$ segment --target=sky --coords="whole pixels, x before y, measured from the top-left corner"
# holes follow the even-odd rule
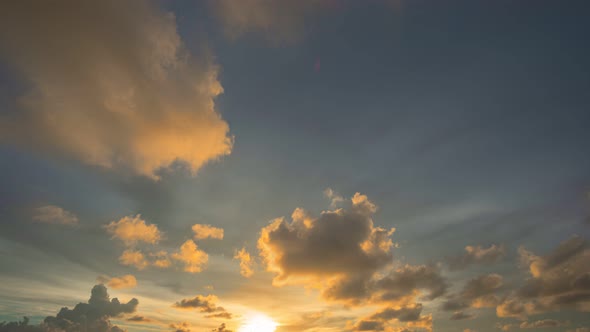
[[[590,4],[581,0],[306,0],[42,1],[0,1],[0,323],[0,331],[69,332],[172,331],[294,332],[377,331],[397,332],[590,331],[590,93],[590,47],[588,43]]]

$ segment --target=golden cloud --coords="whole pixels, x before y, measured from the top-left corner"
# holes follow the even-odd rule
[[[224,235],[224,231],[222,228],[218,228],[210,225],[202,224],[196,224],[191,227],[194,233],[194,238],[198,240],[210,238],[215,239],[223,239]]]
[[[253,260],[251,256],[247,251],[245,247],[240,250],[235,252],[234,259],[235,259],[239,260],[240,264],[240,274],[245,277],[247,278],[251,277],[254,273],[252,265],[254,264]]]
[[[125,250],[119,258],[119,262],[123,265],[136,267],[137,269],[142,270],[149,266],[149,262],[146,259],[143,253],[137,250],[127,249],[129,250]]]
[[[45,223],[49,224],[72,225],[78,224],[78,217],[73,213],[62,208],[58,206],[52,205],[45,205],[47,206],[42,206],[35,209],[35,214],[32,219],[37,222]]]
[[[0,121],[0,140],[25,146],[38,151],[55,153],[77,159],[85,163],[110,168],[121,167],[157,180],[159,169],[168,167],[177,161],[185,164],[193,173],[206,163],[229,154],[233,144],[228,125],[215,110],[214,100],[223,90],[217,78],[218,68],[211,61],[206,51],[198,58],[189,53],[178,34],[174,15],[160,10],[146,1],[119,1],[113,0],[86,2],[71,0],[45,2],[25,1],[2,2],[0,6],[0,41],[3,45],[0,55],[13,65],[31,87],[30,91],[19,100],[19,111]]]
[[[159,242],[162,236],[162,235],[157,226],[153,224],[150,225],[146,224],[145,220],[141,219],[141,215],[138,214],[134,217],[130,216],[126,216],[117,221],[113,221],[104,227],[108,233],[112,234],[112,237],[119,239],[129,246],[133,245],[139,242],[143,242],[151,244],[155,244]]]
[[[195,242],[191,240],[188,240],[181,245],[179,252],[171,254],[172,258],[181,262],[184,264],[184,271],[192,273],[197,273],[201,272],[204,268],[208,261],[208,254],[198,248]]]
[[[109,280],[108,280],[107,284],[110,288],[117,289],[132,288],[136,287],[137,283],[135,276],[128,274],[129,275],[124,275],[120,277],[114,277]]]

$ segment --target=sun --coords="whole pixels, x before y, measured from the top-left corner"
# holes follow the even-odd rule
[[[239,328],[238,332],[274,332],[278,324],[268,317],[262,314],[258,314],[251,317]]]

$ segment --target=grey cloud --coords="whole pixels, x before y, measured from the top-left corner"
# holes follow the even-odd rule
[[[118,317],[125,314],[132,313],[136,310],[138,304],[138,300],[134,298],[126,303],[122,303],[116,298],[111,299],[105,286],[103,284],[94,286],[91,292],[91,296],[87,303],[79,303],[72,309],[65,307],[60,310],[56,316],[47,316],[40,325],[28,325],[27,319],[19,323],[8,323],[0,325],[0,331],[5,332],[34,332],[38,331],[47,332],[120,332],[124,331],[116,326],[112,325],[109,318]]]
[[[217,297],[213,295],[204,296],[200,295],[195,296],[195,297],[187,299],[183,299],[180,301],[175,303],[173,306],[180,309],[195,309],[202,313],[207,313],[206,318],[221,318],[230,319],[232,318],[232,314],[226,311],[223,307],[217,306],[216,302],[219,301]]]
[[[464,311],[459,311],[453,313],[450,318],[452,320],[461,320],[470,319],[474,317],[476,317],[472,314],[463,312]]]
[[[504,258],[506,254],[505,246],[493,244],[487,248],[484,248],[480,246],[466,246],[464,254],[448,258],[447,262],[451,270],[458,270],[466,268],[471,265],[476,264],[492,264],[497,262]]]
[[[558,311],[564,309],[569,309],[581,311],[590,311],[590,252],[587,241],[580,237],[575,236],[563,242],[552,252],[544,256],[538,256],[523,248],[519,250],[521,261],[527,268],[530,275],[523,286],[497,307],[497,314],[501,317],[524,317],[541,313]]]
[[[442,308],[446,311],[456,311],[472,307],[495,307],[500,300],[498,298],[495,294],[503,285],[503,277],[497,274],[488,274],[479,276],[468,281],[464,286],[461,292],[450,297],[450,299],[444,302]]]

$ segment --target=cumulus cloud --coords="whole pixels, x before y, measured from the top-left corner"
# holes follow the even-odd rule
[[[496,308],[497,315],[501,317],[512,317],[525,318],[530,315],[534,315],[568,309],[586,312],[590,311],[590,252],[587,241],[580,237],[575,236],[563,242],[552,252],[544,256],[538,256],[524,248],[519,249],[520,258],[522,263],[527,269],[530,275],[525,284]]]
[[[234,259],[239,260],[240,266],[240,274],[245,277],[247,278],[251,277],[254,273],[253,268],[253,260],[251,256],[247,251],[245,247],[240,250],[235,252],[234,257]]]
[[[29,92],[20,98],[18,112],[11,113],[0,120],[0,140],[24,146],[34,150],[68,156],[88,164],[111,168],[122,168],[153,178],[158,178],[158,170],[179,161],[194,173],[207,162],[229,154],[233,144],[228,125],[215,110],[214,100],[223,90],[217,78],[218,69],[205,50],[196,56],[186,49],[177,31],[175,16],[154,6],[148,1],[117,1],[113,0],[90,2],[67,0],[44,2],[27,0],[2,2],[0,6],[0,41],[3,45],[0,55],[8,64],[12,65],[31,88]]]
[[[276,274],[273,283],[278,286],[289,284],[300,284],[320,288],[322,296],[325,300],[345,303],[350,305],[375,304],[386,306],[379,312],[358,322],[353,328],[359,330],[368,330],[370,326],[377,329],[386,325],[389,320],[406,321],[408,326],[430,328],[432,317],[419,315],[412,320],[407,319],[410,312],[422,311],[422,305],[414,301],[422,296],[429,301],[445,294],[447,285],[438,268],[432,265],[413,266],[408,264],[394,267],[392,249],[395,247],[391,237],[396,229],[387,229],[375,226],[372,217],[378,208],[366,196],[356,193],[350,200],[348,209],[341,208],[333,211],[324,211],[316,218],[299,208],[294,211],[289,222],[284,218],[278,218],[262,229],[258,242],[260,253],[267,270]]]
[[[135,315],[133,316],[126,319],[126,320],[130,322],[137,323],[150,323],[154,322],[153,320],[144,316],[139,315]]]
[[[197,273],[202,271],[205,267],[208,261],[208,254],[205,252],[199,249],[195,242],[191,240],[187,240],[186,242],[182,244],[178,252],[171,255],[172,258],[184,264],[184,271],[192,273]]]
[[[490,264],[498,262],[505,257],[506,253],[505,247],[502,245],[496,245],[494,244],[486,248],[479,246],[466,246],[464,254],[448,258],[447,262],[451,270],[460,270],[474,264]]]
[[[121,332],[125,331],[110,322],[110,318],[118,317],[135,312],[138,304],[138,300],[134,298],[126,303],[122,303],[116,298],[111,299],[105,286],[101,284],[93,287],[91,292],[91,296],[87,303],[79,303],[72,309],[65,307],[60,310],[56,316],[47,316],[42,323],[38,325],[28,325],[28,318],[21,322],[9,323],[4,323],[0,324],[0,331],[13,332]]]
[[[194,238],[198,240],[210,238],[213,239],[223,239],[224,235],[224,231],[222,228],[218,228],[210,225],[200,224],[196,224],[191,227],[194,233]]]
[[[231,330],[227,329],[225,323],[222,323],[219,327],[212,330],[212,332],[232,332]]]
[[[33,217],[33,221],[50,224],[69,225],[74,225],[78,224],[78,217],[73,213],[62,208],[58,206],[52,205],[45,205],[35,209],[35,213]]]
[[[111,234],[113,238],[117,238],[125,243],[125,245],[130,246],[137,244],[139,242],[143,242],[151,244],[155,244],[159,242],[162,237],[162,235],[157,226],[153,224],[146,224],[146,221],[141,218],[139,214],[135,216],[126,216],[117,221],[113,221],[103,227]]]
[[[304,31],[304,25],[307,20],[314,15],[326,9],[333,8],[336,3],[332,0],[303,0],[283,2],[271,0],[245,0],[241,1],[223,0],[213,1],[214,8],[228,35],[233,38],[243,34],[251,32],[262,33],[268,38],[274,41],[290,41],[297,40]]]
[[[114,289],[119,289],[132,288],[136,287],[137,283],[135,276],[128,274],[129,275],[124,275],[120,277],[114,277],[107,281],[107,286]]]
[[[142,252],[138,250],[129,249],[125,250],[119,258],[119,262],[123,265],[128,266],[132,266],[138,269],[138,270],[142,270],[149,266],[149,262],[147,260],[145,256]]]
[[[183,299],[180,301],[175,303],[173,306],[180,309],[195,309],[202,313],[207,313],[206,318],[219,318],[230,319],[232,318],[232,314],[228,312],[222,307],[217,305],[218,299],[215,295],[208,295],[206,296],[198,295],[194,297],[187,299]]]

